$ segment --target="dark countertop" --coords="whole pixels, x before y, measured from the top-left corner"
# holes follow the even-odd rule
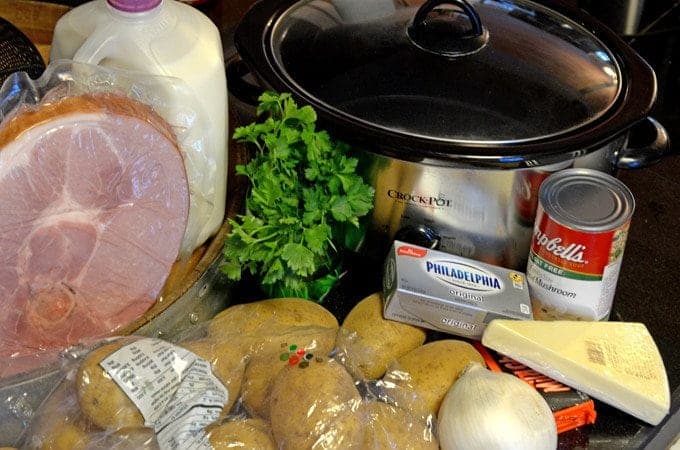
[[[676,154],[680,149],[680,105],[677,100],[680,92],[680,8],[675,6],[673,16],[667,17],[669,24],[668,29],[658,24],[659,34],[650,34],[628,39],[633,47],[654,67],[658,79],[659,91],[657,102],[651,115],[659,120],[669,133],[674,154],[654,166],[640,170],[625,170],[619,172],[619,177],[632,191],[636,199],[636,210],[634,214],[615,301],[616,317],[628,320],[639,320],[652,325],[652,332],[659,342],[663,343],[662,353],[668,366],[671,385],[676,386],[680,384],[680,335],[677,331],[678,320],[674,316],[678,312],[677,297],[674,287],[680,262],[680,161]]]
[[[625,429],[624,435],[639,428],[629,442],[633,447],[666,448],[680,433],[680,320],[678,314],[677,272],[680,266],[680,159],[677,155],[680,144],[680,41],[680,1],[658,1],[643,10],[638,31],[622,33],[625,40],[647,60],[656,72],[659,90],[656,104],[651,115],[660,121],[669,133],[674,154],[658,164],[644,169],[619,171],[619,177],[632,191],[636,200],[636,209],[633,217],[614,303],[613,318],[617,320],[638,321],[646,324],[658,345],[666,367],[672,394],[671,417],[655,429],[629,421],[624,427],[624,419],[616,422]]]

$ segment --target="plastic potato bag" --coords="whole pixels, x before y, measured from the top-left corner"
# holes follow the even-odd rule
[[[246,363],[240,354],[224,353],[220,344],[200,339],[177,345],[159,339],[132,336],[102,341],[75,361],[64,366],[64,376],[60,384],[35,413],[35,419],[24,433],[22,449],[56,449],[67,448],[90,449],[118,448],[125,449],[184,448],[211,449],[205,427],[218,421],[234,403],[238,394],[229,390],[232,381],[241,377]],[[197,349],[195,353],[187,348]]]
[[[158,339],[135,336],[108,339],[68,352],[63,367],[63,380],[35,413],[34,418],[22,437],[22,449],[94,449],[107,448],[170,449],[183,448],[210,449],[355,449],[378,450],[387,448],[434,450],[438,445],[432,420],[426,420],[394,401],[395,386],[384,380],[369,380],[353,377],[343,363],[334,344],[338,328],[337,321],[318,305],[292,299],[278,299],[232,306],[175,344]]]

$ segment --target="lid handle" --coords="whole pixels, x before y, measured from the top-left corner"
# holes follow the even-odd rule
[[[427,0],[417,11],[407,32],[412,42],[418,47],[435,54],[448,57],[455,57],[475,53],[485,46],[488,40],[488,32],[483,26],[480,18],[475,9],[465,0]],[[449,5],[460,8],[468,20],[469,24],[469,29],[462,28],[458,19],[459,14],[454,14],[455,9],[447,8],[436,9],[443,5]]]

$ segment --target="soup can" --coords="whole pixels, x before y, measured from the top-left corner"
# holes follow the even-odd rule
[[[527,278],[535,320],[607,320],[610,314],[630,223],[634,208],[634,198],[630,190],[617,178],[596,170],[577,168],[556,172],[545,179],[539,190],[539,201],[533,232],[527,270]]]

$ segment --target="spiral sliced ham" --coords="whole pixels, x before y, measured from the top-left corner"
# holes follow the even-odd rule
[[[138,318],[155,302],[177,257],[188,218],[189,196],[186,172],[173,132],[167,124],[148,107],[130,99],[110,93],[69,97],[19,111],[0,125],[0,337],[0,378],[37,367],[56,355],[58,351],[83,339],[107,335]]]

